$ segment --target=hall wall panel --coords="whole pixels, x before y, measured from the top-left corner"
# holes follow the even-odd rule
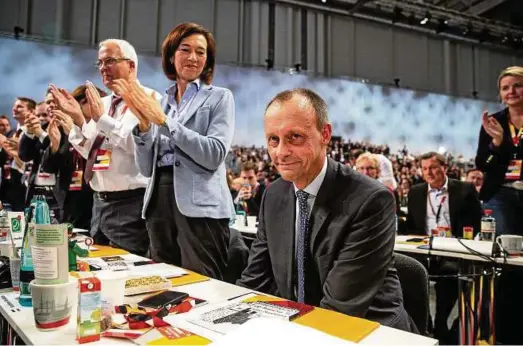
[[[21,2],[23,1],[17,0],[2,0],[0,6],[0,30],[5,32],[12,33],[14,26],[19,25],[19,18],[21,10]]]
[[[90,44],[91,36],[91,23],[92,25],[91,17],[93,4],[93,0],[68,0],[66,14],[64,17],[64,38],[69,41],[86,45]]]
[[[475,89],[474,80],[473,73],[474,75],[473,62],[473,53],[472,46],[467,45],[463,44],[457,44],[455,49],[456,59],[456,66],[457,72],[456,77],[457,95],[463,97],[472,97],[472,93]]]
[[[443,46],[443,42],[432,38],[428,38],[427,42],[428,56],[428,68],[427,66],[428,74],[428,86],[427,90],[431,90],[440,93],[444,93],[445,84],[444,79],[444,67]]]
[[[376,24],[363,22],[359,20],[355,22],[355,75],[358,77],[369,79],[373,82],[386,83],[390,84],[394,77],[394,71],[392,55],[393,47],[393,34],[392,29]]]
[[[146,2],[142,0],[126,0],[124,30],[123,37],[130,42],[134,46],[136,50],[147,53],[152,53],[156,52],[157,41],[158,13],[159,0],[149,0]],[[195,2],[199,0],[191,0]]]
[[[32,1],[31,3],[29,15],[30,17],[30,33],[38,36],[55,38],[56,30],[57,12],[57,8],[58,0],[40,0],[36,1]]]
[[[399,78],[401,87],[405,87],[411,89],[425,90],[429,89],[428,82],[428,66],[427,37],[418,35],[405,31],[394,31],[394,46],[392,52],[392,56],[394,63],[393,78]],[[390,83],[394,82],[391,79]]]
[[[342,16],[336,15],[331,17],[330,37],[331,39],[328,52],[329,56],[330,71],[332,75],[343,76],[353,76],[355,71],[354,66],[355,49],[354,44],[354,35],[355,31],[354,26],[354,21]]]
[[[240,26],[240,19],[241,1],[233,0],[220,0],[216,2],[216,7],[215,30],[214,34],[217,44],[217,62],[230,63],[240,63],[243,62],[239,53],[240,49],[240,30],[244,30]],[[243,26],[245,26],[245,21],[242,22]]]
[[[120,38],[120,14],[122,10],[121,5],[121,0],[103,0],[99,2],[98,8],[97,37],[97,43],[107,38]]]

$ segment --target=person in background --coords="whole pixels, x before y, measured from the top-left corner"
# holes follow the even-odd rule
[[[21,137],[18,151],[20,159],[26,163],[25,169],[27,176],[25,180],[27,185],[27,192],[25,198],[25,206],[29,205],[35,193],[45,195],[50,208],[55,214],[59,212],[57,200],[51,191],[56,183],[56,178],[54,174],[49,174],[42,169],[41,161],[43,153],[50,144],[50,141],[47,130],[50,125],[56,126],[51,120],[54,103],[52,96],[48,89],[45,98],[46,101],[38,103],[35,110],[35,114],[29,114],[25,119],[25,126]]]
[[[506,234],[512,234],[523,235],[523,180],[522,171],[523,151],[522,147],[523,127],[523,66],[512,66],[502,71],[498,79],[499,97],[506,107],[502,111],[489,115],[486,110],[483,114],[475,162],[477,168],[485,174],[483,185],[480,192],[480,198],[484,203],[484,209],[492,209],[492,215],[496,220],[496,231],[497,235]]]
[[[0,189],[0,194],[2,201],[11,205],[13,211],[24,211],[25,201],[27,189],[24,183],[26,164],[19,156],[18,152],[20,139],[23,134],[25,119],[35,114],[36,102],[28,97],[18,97],[15,101],[12,110],[13,118],[18,122],[15,130],[11,132],[11,136],[8,136],[3,140],[2,147],[6,154],[0,163],[2,166],[2,181]]]
[[[234,201],[235,205],[241,204],[237,207],[245,211],[247,216],[258,216],[261,200],[266,188],[265,184],[258,182],[257,177],[258,170],[256,165],[250,161],[246,161],[241,168],[240,177],[242,180],[242,185]]]
[[[281,92],[270,101],[265,112],[264,123],[269,155],[283,178],[271,183],[265,193],[260,210],[258,232],[251,248],[248,265],[237,284],[261,292],[350,315],[377,321],[383,325],[408,331],[417,330],[404,309],[401,289],[394,263],[395,222],[393,197],[387,188],[379,182],[356,172],[350,168],[327,158],[327,147],[331,137],[332,129],[328,119],[327,105],[319,95],[308,89],[295,89]]]
[[[73,224],[75,228],[86,229],[90,229],[93,203],[93,191],[89,185],[83,178],[86,163],[86,159],[70,144],[68,137],[74,125],[73,119],[63,112],[58,109],[54,109],[52,113],[58,127],[58,131],[49,131],[49,136],[52,143],[58,143],[58,145],[51,145],[44,152],[42,159],[42,167],[45,172],[53,173],[57,175],[57,182],[54,187],[53,191],[60,204],[60,222]],[[87,99],[86,92],[87,86],[81,85],[74,90],[71,94],[74,99],[80,104],[85,123],[91,121],[90,109]],[[107,95],[103,90],[96,88],[102,98]]]
[[[0,114],[0,135],[2,135],[6,137],[10,137],[12,135],[12,131],[9,119],[6,114],[2,114],[1,116]]]
[[[145,190],[149,180],[140,173],[135,163],[134,141],[131,132],[138,122],[133,110],[123,97],[120,87],[121,83],[134,83],[139,90],[144,92],[151,100],[160,98],[160,94],[155,91],[140,84],[137,79],[138,65],[138,57],[134,48],[129,42],[117,39],[106,39],[99,44],[98,59],[95,64],[105,86],[113,93],[102,98],[92,81],[86,83],[86,94],[91,120],[86,122],[80,105],[70,94],[51,85],[53,96],[58,100],[59,110],[73,118],[74,125],[69,134],[69,141],[73,146],[86,160],[86,165],[83,171],[83,179],[89,183],[94,192],[93,209],[91,227],[91,235],[96,243],[103,245],[112,245],[142,256],[146,254],[149,248],[149,238],[145,223],[140,212],[143,206]]]
[[[449,227],[454,237],[463,238],[463,226],[473,227],[475,234],[480,231],[481,206],[477,192],[472,184],[447,178],[447,165],[445,157],[435,152],[429,152],[420,156],[423,177],[426,182],[412,186],[408,196],[407,234],[412,235],[430,236],[434,230],[440,227]],[[443,344],[452,344],[458,336],[453,331],[449,333],[447,321],[458,297],[458,289],[457,278],[452,276],[457,275],[459,267],[457,262],[443,258],[436,259],[428,262],[424,258],[419,260],[426,265],[430,274],[450,276],[436,279],[436,314],[434,324],[434,335]]]
[[[167,90],[160,104],[138,90],[133,83],[118,83],[118,90],[138,119],[138,124],[133,130],[136,154],[136,163],[143,175],[151,178],[146,191],[143,213],[151,241],[151,258],[156,261],[177,265],[220,280],[225,277],[228,258],[229,234],[229,221],[233,214],[234,208],[226,177],[225,159],[230,149],[234,131],[235,113],[233,96],[230,90],[212,85],[215,67],[216,47],[213,36],[207,29],[195,23],[182,23],[169,32],[162,45],[162,64],[165,75],[174,82]]]
[[[466,174],[466,182],[472,183],[475,187],[477,192],[480,193],[483,183],[484,179],[484,175],[483,172],[477,169],[470,169]]]

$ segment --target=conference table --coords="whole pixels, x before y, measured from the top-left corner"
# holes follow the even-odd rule
[[[2,318],[2,324],[7,330],[7,340],[1,340],[1,344],[19,344],[20,339],[25,344],[69,345],[77,343],[75,339],[76,335],[76,319],[72,318],[68,325],[54,331],[43,332],[36,329],[34,321],[33,309],[20,306],[17,299],[18,293],[9,291],[0,293],[0,311]],[[232,300],[239,299],[243,296],[250,293],[259,294],[248,289],[190,272],[189,279],[184,277],[171,279],[174,290],[187,293],[192,297],[198,297],[209,301],[206,305],[225,302]],[[376,323],[365,320],[322,309],[316,308],[306,315],[297,319],[297,323],[307,326],[344,339],[351,343],[350,339],[336,334],[335,330],[340,330],[340,324],[343,328],[345,323],[347,323],[345,330],[351,330],[351,324],[355,327],[363,322]],[[376,328],[355,343],[366,345],[380,344],[415,345],[438,345],[437,340],[376,324]],[[98,246],[101,251],[91,252],[90,257],[109,256],[120,255],[126,251]],[[103,337],[95,344],[132,344],[131,340]],[[184,324],[183,318],[184,314],[180,314],[175,316],[180,323],[177,327],[190,330],[188,324]],[[192,344],[208,344],[212,341],[207,341]],[[136,297],[133,298],[125,303],[136,301]],[[197,311],[201,307],[197,307],[192,311]],[[304,319],[307,315],[311,318]]]
[[[458,284],[459,298],[458,304],[460,312],[460,344],[474,344],[481,338],[474,321],[479,317],[487,320],[489,327],[487,341],[492,344],[495,342],[495,318],[494,314],[495,296],[495,283],[499,272],[505,266],[523,266],[523,256],[513,257],[502,256],[494,257],[492,254],[481,256],[463,247],[459,252],[444,248],[436,249],[428,247],[428,237],[424,237],[408,235],[396,235],[394,251],[411,255],[423,259],[440,257],[454,260],[458,262],[460,268]],[[257,231],[256,227],[241,226],[237,228],[247,242],[251,242],[255,239]],[[472,242],[476,245],[484,245],[486,242]],[[486,309],[489,313],[485,314]]]

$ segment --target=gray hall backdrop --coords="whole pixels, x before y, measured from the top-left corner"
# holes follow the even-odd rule
[[[440,94],[419,92],[342,79],[315,78],[304,75],[254,68],[239,67],[220,64],[216,69],[214,84],[232,89],[236,105],[236,124],[234,145],[264,145],[263,124],[263,111],[268,101],[281,90],[298,87],[306,87],[315,90],[327,101],[334,134],[355,141],[368,141],[375,144],[387,144],[394,150],[401,149],[405,143],[410,150],[417,153],[430,150],[445,150],[471,158],[475,152],[483,108],[494,111],[500,108],[499,104],[464,98],[456,98]],[[97,56],[96,50],[68,47],[7,39],[0,39],[0,74],[2,78],[2,87],[0,91],[0,111],[9,114],[14,97],[22,95],[41,101],[50,82],[70,90],[89,79],[102,88],[100,77],[94,66]],[[161,92],[170,84],[163,74],[159,57],[139,56],[139,78],[140,82]]]
[[[218,47],[216,84],[232,88],[237,105],[236,144],[263,144],[262,115],[265,103],[280,90],[296,86],[312,87],[328,100],[335,133],[356,140],[369,140],[378,144],[386,143],[396,149],[406,144],[418,152],[442,147],[469,157],[474,156],[482,109],[498,110],[496,78],[502,69],[511,65],[523,65],[523,58],[508,50],[495,50],[489,47],[451,40],[434,34],[423,33],[341,15],[296,7],[278,2],[272,7],[264,0],[0,0],[0,36],[12,36],[14,25],[23,28],[22,40],[0,39],[0,112],[9,113],[13,98],[19,94],[41,99],[48,83],[52,81],[69,89],[90,78],[100,86],[98,74],[91,66],[96,57],[95,47],[100,40],[112,37],[124,38],[131,42],[141,54],[139,77],[144,83],[161,91],[169,84],[162,74],[158,56],[164,36],[176,25],[185,21],[195,21],[209,28],[215,35]],[[299,62],[308,74],[288,74],[288,69]],[[275,71],[266,71],[263,67],[268,56],[273,57]],[[402,89],[387,87],[398,77]],[[32,39],[43,43],[23,41],[24,34],[29,34]],[[481,101],[468,99],[475,93]],[[314,78],[310,76],[324,76],[332,79]]]

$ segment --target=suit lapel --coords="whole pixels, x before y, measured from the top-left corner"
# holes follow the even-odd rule
[[[310,249],[312,252],[317,237],[323,225],[329,214],[331,209],[328,204],[331,200],[332,194],[336,190],[335,185],[336,173],[337,175],[336,166],[337,164],[333,161],[329,159],[327,169],[324,180],[319,190],[315,200],[309,223],[311,228],[310,241]]]
[[[448,197],[449,213],[450,221],[451,225],[450,225],[453,232],[456,236],[458,230],[454,230],[453,220],[456,220],[455,215],[457,207],[456,202],[454,201],[459,200],[459,196],[457,196],[458,191],[456,185],[452,179],[449,179],[448,184]]]
[[[294,250],[296,226],[295,228],[296,204],[296,199],[293,186],[293,184],[286,184],[285,190],[276,211],[275,220],[280,220],[280,228],[278,231],[278,237],[281,241],[279,242],[281,255],[284,261],[283,269],[284,269],[283,277],[286,277],[285,288],[288,291],[282,296],[293,297],[294,295],[293,288],[294,272],[294,262],[295,254]],[[292,247],[288,248],[291,243]]]
[[[426,231],[428,226],[427,221],[427,208],[429,208],[428,191],[428,185],[427,183],[423,183],[421,194],[421,200],[416,205],[420,208],[419,215],[421,219],[421,223],[417,223],[424,225],[424,227],[423,231]],[[430,229],[429,232],[431,232]]]
[[[184,115],[179,121],[180,124],[183,125],[192,117],[207,99],[210,96],[212,87],[206,84],[202,84],[200,89],[189,106],[188,110]]]

